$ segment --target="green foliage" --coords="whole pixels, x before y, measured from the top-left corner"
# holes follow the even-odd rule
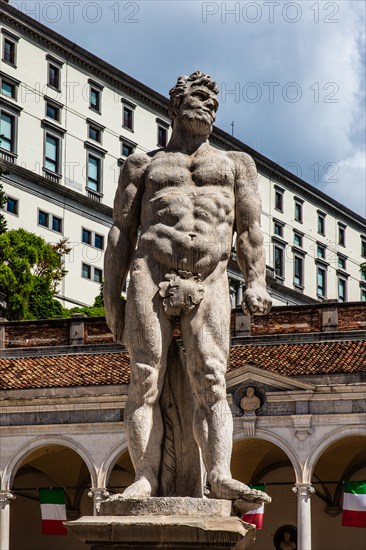
[[[0,165],[0,210],[4,207],[7,201],[3,188],[1,181],[1,176],[6,174],[4,173],[6,173],[2,167]],[[7,228],[7,225],[4,214],[0,211],[0,235],[6,232]]]
[[[63,317],[63,307],[53,298],[58,284],[66,273],[62,266],[62,256],[70,251],[66,239],[54,245],[49,244],[42,238],[22,229],[7,231],[0,236],[0,292],[4,293],[6,297],[7,307],[5,315],[8,320]]]
[[[101,317],[105,316],[104,306],[103,289],[103,281],[100,286],[100,292],[96,297],[94,301],[93,306],[80,307],[76,307],[69,309],[64,309],[64,316],[67,317],[72,317],[70,316],[77,313],[84,314],[88,317]]]
[[[363,262],[360,266],[360,271],[364,273],[366,273],[366,262]]]

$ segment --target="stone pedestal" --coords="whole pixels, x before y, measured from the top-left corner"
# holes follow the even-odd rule
[[[66,522],[66,527],[78,538],[91,546],[92,550],[123,550],[127,549],[146,550],[157,548],[180,550],[193,550],[213,548],[217,550],[232,548],[238,550],[244,550],[255,538],[255,527],[245,523],[235,516],[230,516],[232,509],[231,501],[211,499],[179,498],[122,499],[117,496],[101,503],[100,516],[83,517],[76,521]],[[259,504],[248,503],[248,510]]]

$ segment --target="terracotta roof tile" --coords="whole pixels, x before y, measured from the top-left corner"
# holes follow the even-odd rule
[[[95,354],[24,357],[8,359],[0,359],[0,389],[16,389],[125,384],[129,384],[129,359],[127,353],[105,353]],[[320,374],[352,373],[366,371],[366,341],[342,341],[334,342],[270,345],[243,345],[231,347],[229,371],[235,370],[245,363],[250,363],[267,371],[289,376]]]

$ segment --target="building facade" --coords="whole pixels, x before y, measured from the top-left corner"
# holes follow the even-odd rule
[[[272,501],[265,509],[263,530],[257,531],[254,548],[261,550],[279,549],[279,536],[287,530],[295,538],[298,550],[364,550],[365,530],[342,526],[343,481],[366,480],[366,322],[362,305],[346,303],[275,307],[267,318],[248,322],[238,308],[232,314],[232,342],[228,372],[226,376],[227,395],[234,422],[232,469],[234,477],[246,483],[263,484]],[[99,503],[109,494],[120,492],[133,481],[134,473],[127,449],[124,416],[129,380],[129,359],[125,349],[114,344],[103,318],[89,319],[78,316],[69,319],[44,321],[0,322],[0,480],[0,550],[56,549],[81,550],[86,547],[70,535],[64,537],[42,536],[38,488],[58,487],[65,488],[67,515],[69,520],[97,513]],[[242,402],[248,387],[252,387],[258,400],[255,413],[247,414]]]
[[[134,152],[146,152],[164,146],[169,138],[170,128],[167,99],[156,92],[2,1],[0,5],[0,24],[1,93],[0,100],[1,126],[0,158],[8,173],[2,180],[8,198],[5,213],[9,229],[23,227],[42,236],[49,242],[56,242],[62,237],[69,238],[73,251],[64,259],[67,274],[58,291],[58,298],[67,306],[91,304],[98,293],[103,274],[103,254],[111,221],[113,200],[121,166],[128,155]],[[227,150],[245,151],[253,156],[259,172],[259,186],[262,199],[262,224],[267,255],[269,289],[276,304],[297,304],[335,299],[341,302],[366,300],[366,275],[362,280],[359,267],[366,257],[366,220],[216,127],[210,139],[213,146]],[[229,273],[233,307],[241,301],[243,282],[242,277],[236,266],[234,249]]]

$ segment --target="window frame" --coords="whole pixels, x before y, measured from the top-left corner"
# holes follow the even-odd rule
[[[46,96],[44,96],[45,104],[45,116],[48,119],[61,124],[62,120],[62,114],[63,104],[60,103]],[[49,107],[54,109],[56,110],[58,115],[57,118],[52,117],[48,115],[48,109]]]
[[[132,103],[132,102],[125,98],[121,98],[122,108],[122,128],[123,128],[128,131],[133,133],[134,132],[135,120],[135,114],[136,104]],[[129,124],[125,124],[125,111],[129,113],[130,113],[130,119],[131,119]]]
[[[366,237],[361,235],[361,257],[366,258]]]
[[[293,236],[293,242],[294,246],[301,248],[303,247],[303,241],[304,235],[301,233],[295,230],[294,229]],[[295,242],[295,238],[298,238],[299,240],[299,242]]]
[[[327,294],[327,270],[325,266],[321,265],[317,265],[317,269],[316,273],[317,277],[316,282],[317,282],[316,287],[316,295],[321,298],[326,298]],[[319,273],[322,272],[324,277],[323,280],[323,293],[319,293]]]
[[[317,241],[316,245],[317,245],[316,255],[316,259],[326,261],[326,250],[327,246],[322,243],[318,243]],[[319,256],[319,252],[321,251],[321,253]]]
[[[101,115],[102,111],[102,95],[104,87],[103,85],[91,79],[88,79],[89,89],[88,101],[89,105],[88,105],[90,110],[94,113]],[[95,106],[92,102],[92,92],[96,92],[97,101]]]
[[[11,99],[16,101],[18,97],[18,90],[20,82],[20,81],[12,77],[1,71],[0,72],[0,76],[1,84],[0,88],[1,92],[1,97],[6,99],[7,100]],[[10,96],[3,92],[2,89],[3,83],[8,84],[12,87],[12,93]]]
[[[103,279],[103,268],[97,266],[91,265],[85,262],[81,262],[81,276],[82,278],[90,281],[91,282],[96,283],[100,285]],[[96,271],[100,272],[101,276],[100,280],[96,280],[95,276],[96,272]],[[88,276],[84,276],[83,274],[84,272],[84,268],[86,268],[85,270],[88,274]]]
[[[105,236],[93,230],[82,227],[82,243],[97,249],[97,250],[101,250],[104,251],[105,249]],[[102,247],[97,246],[96,243],[96,238],[100,238],[102,241]],[[90,240],[86,241],[83,239],[84,232],[89,234],[90,238]]]
[[[345,224],[338,222],[338,245],[344,247],[346,247],[346,228],[347,226]]]
[[[325,236],[325,228],[326,214],[318,210],[317,213],[317,233],[320,235]],[[322,225],[322,231],[320,231],[319,225]],[[321,220],[321,224],[320,222]]]
[[[86,185],[86,189],[92,193],[101,194],[102,186],[102,168],[103,158],[99,156],[92,151],[87,151],[87,164]],[[89,163],[91,158],[97,161],[97,179],[91,178],[89,174]],[[95,189],[89,185],[91,183],[96,185],[96,189]]]
[[[87,124],[87,139],[93,140],[93,144],[94,143],[102,144],[103,140],[103,134],[105,127],[91,119],[87,118],[86,120]],[[98,133],[99,139],[94,139],[94,138],[90,136],[90,130],[93,129]]]
[[[8,213],[15,216],[19,217],[19,199],[16,198],[8,195],[6,195],[6,203],[4,206],[4,210]],[[14,211],[9,210],[8,206],[9,202],[9,201],[13,201],[15,206],[15,207]]]
[[[274,209],[279,212],[283,213],[284,211],[284,194],[285,190],[277,186],[274,186],[275,194]],[[278,202],[277,199],[280,198],[280,203],[278,206]]]
[[[121,158],[125,160],[130,155],[135,153],[135,150],[138,144],[127,139],[123,136],[120,136],[121,148]],[[132,151],[127,155],[124,154],[123,151],[124,146],[128,147]]]
[[[348,288],[347,281],[347,277],[339,275],[338,274],[337,283],[337,294],[338,298],[337,299],[339,303],[343,303],[347,301],[347,294]],[[340,286],[341,282],[343,285],[344,292],[343,299],[341,299],[340,290]]]
[[[1,34],[3,35],[2,42],[2,62],[3,62],[17,69],[17,56],[18,54],[17,49],[20,38],[4,28],[1,28]],[[5,45],[6,41],[12,45],[12,53],[13,51],[12,59],[6,59],[5,54],[6,50]]]
[[[57,177],[61,177],[61,137],[51,131],[46,129],[44,139],[44,150],[43,167],[43,171]],[[47,146],[47,138],[50,138],[56,141],[56,157],[55,161],[47,158],[47,152],[46,154]],[[51,163],[55,162],[55,166],[56,170],[53,170],[46,165],[47,162]]]
[[[7,153],[11,155],[16,155],[16,139],[17,135],[16,130],[16,124],[17,116],[11,112],[6,109],[3,109],[0,103],[0,126],[1,122],[3,115],[4,115],[10,119],[10,128],[11,134],[10,139],[7,139],[4,134],[0,134],[0,135],[4,136],[0,140],[0,149]],[[3,147],[3,142],[10,143],[10,148]]]
[[[295,197],[294,200],[294,220],[298,223],[303,223],[303,205],[304,201],[302,199]]]
[[[304,287],[304,256],[300,254],[294,254],[293,275],[293,284],[295,287],[303,289]],[[299,262],[300,266],[299,280],[298,282],[294,279],[296,279],[296,263]]]
[[[283,280],[285,279],[285,265],[284,256],[285,248],[277,243],[273,243],[273,263],[274,271],[276,278]],[[276,250],[280,251],[280,268],[279,272],[277,272],[276,265]]]

